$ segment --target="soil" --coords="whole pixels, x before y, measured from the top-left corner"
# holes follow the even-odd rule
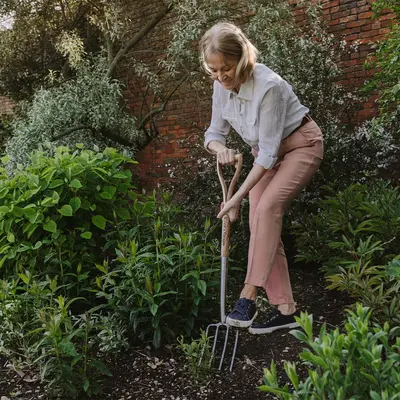
[[[114,375],[103,382],[103,395],[91,398],[98,400],[110,399],[117,400],[139,399],[154,400],[242,400],[275,399],[275,396],[258,390],[257,387],[263,384],[263,367],[269,367],[272,359],[275,361],[282,385],[288,381],[283,366],[283,360],[297,361],[300,374],[306,377],[306,370],[298,362],[298,355],[304,346],[287,331],[281,330],[267,335],[251,335],[246,331],[240,331],[239,342],[235,364],[232,373],[227,369],[215,372],[206,385],[199,385],[188,375],[184,355],[173,346],[156,351],[146,348],[133,348],[128,352],[105,360]],[[298,266],[291,269],[292,284],[298,308],[313,314],[314,320],[314,329],[317,333],[324,322],[330,329],[342,324],[344,311],[352,302],[342,293],[325,290],[324,278],[317,273],[317,268]],[[14,399],[23,400],[49,399],[38,379],[23,379],[13,370],[6,367],[7,363],[5,359],[0,359],[0,400]]]

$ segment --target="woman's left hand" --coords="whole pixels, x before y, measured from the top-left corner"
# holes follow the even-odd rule
[[[223,207],[217,216],[217,218],[222,218],[226,213],[228,216],[230,221],[233,222],[237,220],[239,215],[239,212],[241,204],[241,199],[233,197],[233,198],[223,205]]]

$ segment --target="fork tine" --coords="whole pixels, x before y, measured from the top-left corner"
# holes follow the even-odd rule
[[[224,344],[221,356],[219,367],[218,369],[221,370],[225,355],[228,340],[229,332],[229,326],[226,326],[226,332],[225,337]]]
[[[236,353],[238,341],[238,337],[239,331],[240,330],[236,329],[236,335],[235,339],[233,352],[231,360],[230,368],[230,372],[232,372],[233,367]]]

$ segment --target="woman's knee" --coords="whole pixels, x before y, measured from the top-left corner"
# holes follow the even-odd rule
[[[283,216],[284,212],[284,205],[280,202],[273,199],[267,201],[263,201],[259,203],[255,212],[255,217],[259,218],[262,217],[266,216],[267,217],[271,215],[276,217],[280,217]]]

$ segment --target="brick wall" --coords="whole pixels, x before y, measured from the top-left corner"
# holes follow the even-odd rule
[[[154,140],[142,151],[136,155],[140,164],[137,170],[141,185],[147,188],[153,188],[170,178],[170,164],[178,160],[186,164],[190,169],[197,162],[191,158],[188,143],[194,142],[203,132],[209,122],[211,102],[210,94],[202,96],[186,82],[173,96],[166,109],[157,119],[158,138]],[[366,56],[373,51],[373,45],[388,32],[393,15],[385,14],[377,21],[371,19],[371,1],[363,0],[324,0],[323,5],[323,13],[329,27],[329,31],[335,35],[338,41],[345,39],[350,44],[359,42],[358,50],[350,55],[346,55],[339,61],[343,74],[338,82],[343,85],[354,88],[360,87],[371,71],[364,71],[363,66]],[[163,56],[169,35],[169,28],[174,19],[174,14],[169,14],[134,51],[136,57],[152,65],[154,71],[158,70],[158,62]],[[133,114],[147,113],[141,102],[141,91],[145,89],[140,82],[133,81],[129,75],[131,67],[128,63],[118,68],[118,75],[127,86],[125,97]],[[154,2],[146,0],[136,0],[132,15],[132,31],[138,30],[158,11],[154,7]],[[375,115],[377,110],[375,102],[376,96],[372,95],[367,99],[358,115],[360,120],[368,119]],[[297,6],[298,0],[288,0],[293,7],[297,23],[302,24],[305,18],[303,10]],[[12,103],[7,99],[0,96],[0,114],[12,112]],[[205,81],[205,86],[210,92],[212,84]],[[151,103],[151,95],[147,98]],[[171,82],[171,88],[175,84]]]
[[[12,114],[12,111],[14,107],[14,102],[9,98],[5,96],[0,96],[0,116],[4,115],[8,115]]]
[[[158,118],[158,124],[160,136],[152,142],[143,150],[136,155],[140,164],[138,169],[140,181],[143,186],[149,188],[155,187],[169,178],[168,170],[171,159],[179,159],[191,168],[196,162],[190,158],[189,146],[182,147],[181,143],[200,135],[209,122],[211,102],[211,97],[196,97],[193,91],[186,85],[179,90],[167,108],[165,113]],[[372,71],[365,71],[363,65],[367,55],[373,52],[374,44],[383,37],[389,30],[389,26],[394,15],[389,13],[382,16],[379,21],[372,20],[371,1],[363,0],[340,0],[328,1],[324,0],[323,5],[323,14],[328,24],[329,32],[334,34],[338,41],[345,40],[350,44],[359,43],[357,50],[343,57],[339,64],[343,73],[338,83],[353,88],[359,88]],[[149,48],[156,44],[158,52],[162,51],[162,46],[169,34],[164,28],[174,20],[171,14],[166,21],[151,34],[149,44],[143,43],[144,48]],[[357,115],[360,121],[372,118],[377,112],[376,95],[370,95]],[[290,0],[297,23],[302,24],[305,19],[304,11],[297,6],[298,0]],[[135,112],[137,106],[131,102],[131,109]],[[146,11],[151,14],[152,9]]]

